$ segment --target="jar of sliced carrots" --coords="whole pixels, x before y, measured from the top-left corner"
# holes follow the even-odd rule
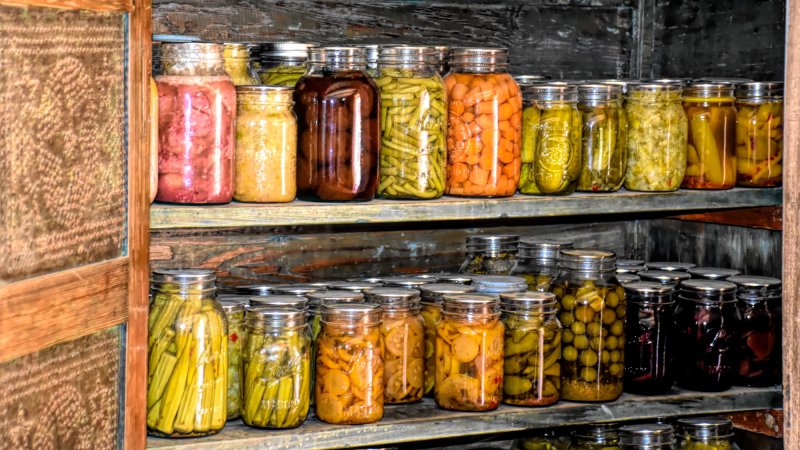
[[[507,72],[508,49],[499,48],[458,48],[451,51],[450,64],[451,70],[444,79],[450,101],[449,105],[447,143],[448,156],[446,194],[457,196],[496,197],[510,196],[515,193],[520,174],[522,99],[518,85]]]

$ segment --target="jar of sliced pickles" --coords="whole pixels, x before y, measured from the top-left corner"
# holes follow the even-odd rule
[[[747,82],[736,86],[736,108],[737,112],[736,127],[737,185],[751,187],[769,187],[782,185],[783,117],[783,82]]]
[[[556,317],[558,306],[556,296],[550,292],[528,292],[500,294],[505,328],[503,401],[508,404],[522,406],[543,406],[558,402],[560,385],[561,325]]]
[[[638,282],[624,285],[627,305],[625,331],[625,366],[624,387],[626,392],[644,395],[657,395],[669,392],[674,382],[674,370],[672,363],[674,348],[673,340],[674,314],[674,290],[672,286],[651,282]]]
[[[379,195],[388,198],[429,199],[441,197],[444,193],[447,150],[446,134],[447,124],[447,106],[446,91],[443,80],[436,70],[436,55],[433,47],[390,46],[380,48],[380,67],[375,78],[381,97],[381,142]]]
[[[619,426],[615,424],[595,424],[576,430],[573,434],[573,438],[572,443],[569,448],[571,450],[620,450],[619,443]]]
[[[306,419],[310,405],[311,369],[311,338],[305,311],[285,308],[273,308],[247,312],[247,339],[243,353],[244,395],[242,421],[252,427],[278,429],[293,428],[302,424]]]
[[[678,450],[740,450],[733,440],[734,436],[732,424],[729,419],[713,417],[707,418],[690,418],[678,420],[678,426],[681,430],[679,439]]]
[[[444,409],[462,411],[486,411],[496,409],[502,400],[503,368],[504,326],[500,319],[499,299],[493,296],[476,294],[445,295],[442,312],[442,319],[437,326],[437,338],[435,347],[436,359],[435,401],[438,406]]]
[[[477,277],[473,282],[473,286],[477,293],[496,296],[506,293],[523,292],[528,289],[526,278],[515,276],[489,275]]]
[[[581,114],[577,106],[577,88],[573,85],[562,83],[539,83],[525,86],[525,107],[523,114],[522,174],[520,180],[519,191],[524,194],[566,195],[575,191],[581,171],[582,157],[581,135],[582,125]]]
[[[224,67],[225,71],[231,78],[235,86],[250,85],[255,85],[260,84],[260,80],[254,75],[250,63],[250,51],[246,44],[240,43],[225,43],[223,47],[224,61]]]
[[[243,395],[242,384],[242,349],[244,345],[246,336],[245,329],[245,305],[242,301],[220,300],[220,303],[225,314],[228,325],[228,341],[227,345],[228,351],[227,408],[227,420],[232,420],[240,417],[240,413]]]
[[[673,450],[675,443],[675,435],[673,427],[671,425],[659,423],[653,424],[643,424],[627,425],[620,428],[619,433],[619,446],[621,450]]]
[[[517,251],[519,236],[513,235],[504,235],[484,236],[478,235],[466,237],[466,259],[459,269],[459,273],[482,275],[508,275],[510,271],[516,262]]]
[[[677,287],[681,282],[693,278],[688,272],[675,271],[653,270],[647,270],[636,273],[642,281],[651,282],[656,282],[668,286]]]
[[[269,85],[276,85],[294,87],[296,83],[303,75],[307,71],[306,64],[308,56],[308,49],[314,45],[309,43],[287,42],[277,42],[273,43],[265,43],[261,45],[261,50],[260,61],[261,69],[259,76],[262,84]]]
[[[739,367],[737,385],[752,386],[769,386],[780,384],[782,380],[782,303],[781,280],[774,278],[755,276],[733,276],[726,280],[737,285],[738,308],[742,318],[739,352]]]
[[[420,314],[420,292],[415,289],[387,288],[371,288],[365,295],[367,303],[380,305],[382,309],[382,324],[380,329],[384,344],[384,401],[388,404],[398,404],[414,402],[422,398],[424,379],[424,333],[423,320]]]
[[[735,186],[737,177],[735,145],[737,112],[734,103],[734,85],[718,83],[694,83],[685,90],[683,102],[688,121],[687,167],[682,187],[696,189],[727,189]]]
[[[687,271],[692,277],[698,279],[721,280],[726,280],[727,278],[739,275],[741,272],[735,269],[706,267],[695,267]]]
[[[680,387],[697,391],[716,392],[729,389],[733,384],[739,369],[739,348],[741,319],[736,303],[736,285],[726,281],[700,280],[688,280],[681,283],[678,289],[678,299],[675,314],[675,347],[681,350],[675,356],[676,381]]]
[[[605,192],[619,190],[624,180],[627,162],[627,118],[622,105],[622,86],[607,84],[586,84],[578,87],[579,101],[578,105],[582,116],[582,157],[581,172],[577,187],[577,191],[590,192]]]
[[[552,288],[560,303],[559,319],[563,327],[561,367],[561,398],[566,400],[594,402],[613,401],[621,395],[623,386],[625,332],[624,327],[626,312],[624,289],[618,284],[615,274],[615,254],[611,251],[567,249],[561,250],[559,264],[560,272]]]
[[[148,356],[147,425],[149,434],[170,437],[190,437],[214,434],[222,429],[227,419],[228,365],[228,338],[225,314],[216,298],[216,277],[213,271],[204,269],[161,269],[153,271],[151,279],[148,336]]]
[[[626,189],[637,191],[674,191],[680,187],[686,171],[686,165],[688,130],[688,122],[681,103],[682,85],[677,83],[655,83],[629,84],[625,107],[628,125],[628,161],[624,185]]]
[[[323,307],[322,330],[317,341],[315,388],[315,416],[325,422],[335,424],[361,424],[378,422],[382,417],[384,409],[384,374],[383,351],[384,345],[380,331],[381,323],[381,309],[378,304],[334,304]]]
[[[523,238],[519,240],[517,262],[508,274],[525,278],[530,290],[545,292],[549,291],[552,282],[558,274],[558,258],[560,250],[574,247],[573,243],[568,241],[544,239]]]

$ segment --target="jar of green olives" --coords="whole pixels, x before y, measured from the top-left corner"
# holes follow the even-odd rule
[[[558,256],[561,249],[573,248],[573,242],[545,239],[521,238],[518,245],[518,260],[510,272],[510,275],[520,276],[526,279],[530,290],[545,292],[549,291],[551,283],[558,273]]]
[[[572,443],[569,448],[571,450],[620,450],[619,443],[619,427],[615,424],[595,424],[587,427],[576,430],[573,434],[573,438]]]
[[[654,424],[642,424],[628,425],[620,428],[619,433],[620,448],[623,450],[673,450],[675,442],[675,435],[673,427],[667,424],[658,423]]]
[[[712,418],[695,418],[679,419],[678,424],[681,430],[678,450],[739,450],[739,448],[733,441],[733,428],[730,420],[722,418],[710,417]]]
[[[240,417],[240,410],[242,399],[241,372],[242,362],[242,349],[246,335],[244,326],[245,316],[245,307],[244,303],[240,301],[222,300],[220,302],[228,323],[228,373],[227,396],[227,420],[232,420]]]
[[[560,251],[559,274],[553,285],[552,291],[560,301],[559,319],[563,327],[561,369],[561,398],[566,400],[595,402],[612,401],[618,398],[623,391],[625,302],[624,291],[615,277],[615,252],[596,250],[566,249]]]
[[[466,259],[460,268],[459,273],[487,275],[508,275],[516,261],[519,236],[515,235],[490,235],[486,236],[478,235],[476,236],[468,236],[466,240]]]

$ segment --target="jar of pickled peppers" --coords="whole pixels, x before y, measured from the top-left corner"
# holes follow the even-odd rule
[[[737,185],[749,187],[767,187],[780,186],[782,182],[783,121],[783,82],[748,82],[737,85],[735,90],[737,115],[736,128]]]
[[[559,264],[560,272],[552,288],[560,303],[559,319],[563,327],[561,369],[561,398],[566,400],[594,402],[613,401],[622,394],[623,385],[626,305],[623,287],[618,284],[615,274],[615,254],[609,251],[572,249],[561,250]]]
[[[220,300],[220,303],[228,324],[228,328],[227,332],[228,336],[228,373],[227,396],[227,420],[232,420],[240,417],[240,413],[243,395],[242,384],[242,351],[245,341],[246,336],[245,327],[245,305],[242,301]]]
[[[459,273],[482,275],[507,275],[516,262],[517,250],[519,236],[513,235],[498,235],[490,236],[475,235],[466,237],[466,259],[459,269]]]
[[[520,276],[526,279],[529,290],[545,292],[549,291],[552,282],[558,274],[558,259],[560,250],[574,247],[570,241],[544,239],[520,238],[518,246],[517,262],[508,274],[515,276]]]
[[[225,314],[216,298],[216,277],[213,271],[204,269],[160,269],[153,271],[151,278],[148,335],[148,356],[147,425],[149,434],[168,437],[190,437],[214,434],[222,429],[227,419],[228,365],[228,338]]]
[[[627,425],[620,428],[619,433],[619,448],[622,450],[674,450],[675,440],[675,434],[672,426],[664,423],[657,423],[653,424],[641,424]]]
[[[674,384],[674,370],[672,363],[674,348],[674,337],[672,336],[674,324],[674,286],[651,282],[638,282],[624,285],[627,305],[625,331],[625,364],[624,387],[626,392],[644,395],[657,395],[669,392]]]
[[[260,79],[262,84],[294,87],[297,82],[305,73],[307,69],[306,64],[308,56],[308,49],[314,45],[309,43],[289,42],[275,42],[261,44],[260,64],[261,68],[259,74]]]
[[[735,444],[734,439],[733,427],[731,421],[725,418],[711,417],[705,418],[687,418],[678,420],[678,426],[680,430],[679,443],[677,447],[678,450],[740,450],[739,446]]]
[[[225,43],[223,46],[224,68],[225,72],[230,76],[235,86],[252,85],[256,85],[260,84],[260,80],[255,76],[250,65],[250,51],[246,44],[242,43]]]
[[[581,171],[577,187],[578,192],[606,192],[619,190],[624,180],[627,162],[627,118],[622,105],[622,87],[618,85],[604,84],[587,84],[578,86],[579,109],[582,116],[582,158]]]
[[[572,443],[569,448],[571,450],[620,450],[619,443],[619,426],[615,424],[594,424],[579,429],[574,432]]]
[[[504,327],[500,319],[499,299],[493,296],[478,294],[445,295],[442,310],[442,318],[437,327],[436,354],[436,375],[434,397],[437,405],[444,409],[462,411],[486,411],[496,409],[502,400]]]
[[[681,187],[695,189],[728,189],[735,186],[737,177],[735,145],[737,112],[734,103],[734,88],[731,84],[713,83],[695,83],[685,89],[683,102],[688,122],[687,168]]]

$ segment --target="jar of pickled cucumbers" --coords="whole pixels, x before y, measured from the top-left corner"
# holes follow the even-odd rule
[[[375,77],[381,98],[381,142],[379,195],[386,198],[429,199],[441,197],[444,193],[447,150],[446,134],[447,126],[447,100],[444,82],[436,70],[436,55],[433,47],[390,46],[380,48],[380,67]]]
[[[573,242],[567,241],[544,239],[523,238],[519,239],[517,261],[509,274],[515,276],[520,276],[526,279],[530,290],[545,292],[549,291],[552,282],[558,274],[558,260],[560,249],[573,248]]]
[[[497,409],[502,399],[503,370],[504,326],[500,319],[499,298],[493,296],[478,294],[445,295],[442,310],[442,318],[437,327],[436,354],[436,375],[434,397],[437,405],[444,409],[462,411],[485,411]]]
[[[520,293],[508,293],[500,295],[505,328],[503,397],[503,403],[520,406],[542,406],[552,404],[558,401],[560,384],[561,326],[556,316],[558,308],[557,299],[553,293],[527,291]]]
[[[227,419],[228,365],[228,340],[225,314],[216,298],[216,277],[213,271],[204,269],[157,269],[151,275],[148,338],[148,356],[147,425],[149,434],[170,437],[190,437],[214,434],[222,429]]]
[[[737,185],[751,187],[770,187],[782,185],[783,115],[783,82],[748,82],[736,85],[736,108],[737,112],[736,129]]]
[[[735,444],[733,440],[734,436],[732,424],[729,419],[713,417],[706,418],[694,418],[678,419],[678,425],[680,432],[678,450],[740,450],[739,446]]]
[[[450,53],[450,71],[444,79],[448,94],[449,108],[447,134],[447,161],[446,194],[457,196],[492,197],[510,197],[516,192],[520,174],[522,98],[518,85],[507,72],[508,60],[508,48],[453,48]]]
[[[569,437],[555,432],[554,430],[537,430],[531,432],[528,436],[516,439],[512,442],[511,450],[567,450],[570,444]]]
[[[323,306],[322,321],[322,330],[317,341],[315,388],[315,416],[325,422],[335,424],[361,424],[378,422],[382,417],[384,409],[384,374],[383,351],[384,346],[380,330],[382,313],[379,305],[347,303]]]
[[[661,261],[657,262],[649,262],[645,263],[647,270],[652,270],[673,272],[674,271],[685,272],[696,267],[696,264],[692,263],[682,262]]]
[[[734,85],[718,83],[695,83],[685,89],[683,102],[689,125],[688,131],[687,162],[685,177],[681,186],[685,188],[700,189],[727,189],[735,186],[737,177],[735,145],[737,113],[734,104]]]
[[[682,350],[675,355],[676,382],[680,387],[697,391],[714,392],[728,390],[733,384],[739,369],[738,347],[740,340],[741,319],[736,303],[736,285],[726,281],[700,280],[688,280],[681,283],[678,289],[678,298],[675,313],[675,347]]]
[[[581,173],[582,155],[581,137],[582,129],[581,114],[577,106],[577,89],[574,85],[563,83],[541,83],[525,86],[525,95],[526,99],[523,118],[522,173],[520,180],[519,189],[522,194],[568,195],[575,191]]]
[[[578,86],[579,101],[578,105],[582,116],[582,157],[581,172],[577,187],[577,191],[590,192],[605,192],[619,190],[624,180],[627,162],[627,119],[622,104],[622,86],[607,84],[586,84]]]
[[[642,281],[651,282],[656,282],[668,286],[677,287],[681,282],[693,278],[688,272],[674,271],[652,270],[646,270],[636,273]]]
[[[622,394],[623,385],[625,332],[624,328],[626,309],[624,291],[617,281],[615,274],[615,254],[611,251],[567,249],[561,250],[559,264],[560,272],[551,289],[560,301],[559,319],[563,327],[561,369],[561,398],[566,400],[594,402],[613,401]]]
[[[473,286],[477,293],[498,296],[504,293],[525,292],[528,288],[527,282],[525,278],[516,276],[490,275],[477,277],[473,282]]]
[[[571,450],[620,450],[619,443],[619,426],[615,424],[595,424],[576,430],[573,434],[573,438],[572,443],[569,448]]]
[[[436,359],[435,348],[437,328],[439,322],[441,319],[443,298],[447,295],[466,294],[474,292],[474,287],[470,286],[451,283],[435,283],[422,286],[419,289],[421,293],[421,315],[423,322],[424,342],[425,346],[424,357],[424,395],[432,395],[435,382],[435,367]]]
[[[314,45],[309,43],[287,42],[262,43],[261,50],[260,61],[261,69],[259,76],[262,84],[294,87],[296,83],[303,75],[307,71],[306,64],[308,53],[308,49]]]
[[[466,259],[459,269],[459,273],[482,275],[507,275],[516,262],[517,250],[519,236],[513,235],[504,235],[484,236],[479,235],[466,237]]]
[[[224,65],[224,70],[231,78],[235,86],[252,85],[256,85],[260,84],[260,80],[255,76],[250,65],[250,51],[246,44],[240,43],[226,43],[223,45]]]
[[[624,387],[626,392],[644,395],[657,395],[669,392],[674,384],[674,369],[672,365],[672,356],[675,350],[673,334],[674,320],[674,290],[672,286],[651,282],[639,282],[624,285],[627,305],[625,329],[625,364]]]
[[[629,84],[625,107],[628,125],[628,160],[624,185],[626,189],[636,191],[675,191],[681,186],[686,170],[688,123],[681,101],[682,85],[677,83],[654,83]]]
[[[424,379],[424,329],[420,309],[420,292],[415,289],[387,288],[371,288],[365,295],[367,303],[380,305],[382,309],[382,324],[380,329],[384,344],[384,401],[388,404],[398,404],[414,402],[422,398]]]
[[[247,338],[243,354],[244,396],[242,415],[243,422],[250,426],[261,428],[281,429],[297,427],[305,421],[309,410],[311,378],[311,339],[305,311],[282,308],[273,308],[247,312]]]
[[[741,271],[734,269],[706,267],[695,267],[687,271],[693,278],[698,279],[721,280],[726,280],[727,278],[740,275]]]
[[[232,420],[240,417],[240,412],[243,394],[242,389],[242,349],[246,338],[245,327],[245,304],[239,301],[223,300],[219,300],[225,314],[228,325],[228,341],[227,345],[228,351],[227,417],[227,420]]]
[[[235,165],[235,176],[234,199],[243,202],[288,202],[294,200],[296,192],[297,123],[293,108],[293,90],[287,86],[241,86],[237,88],[237,103]]]
[[[620,428],[619,433],[619,446],[621,450],[673,450],[675,443],[675,435],[673,427],[667,424],[657,423],[653,424],[645,424],[627,425]]]

